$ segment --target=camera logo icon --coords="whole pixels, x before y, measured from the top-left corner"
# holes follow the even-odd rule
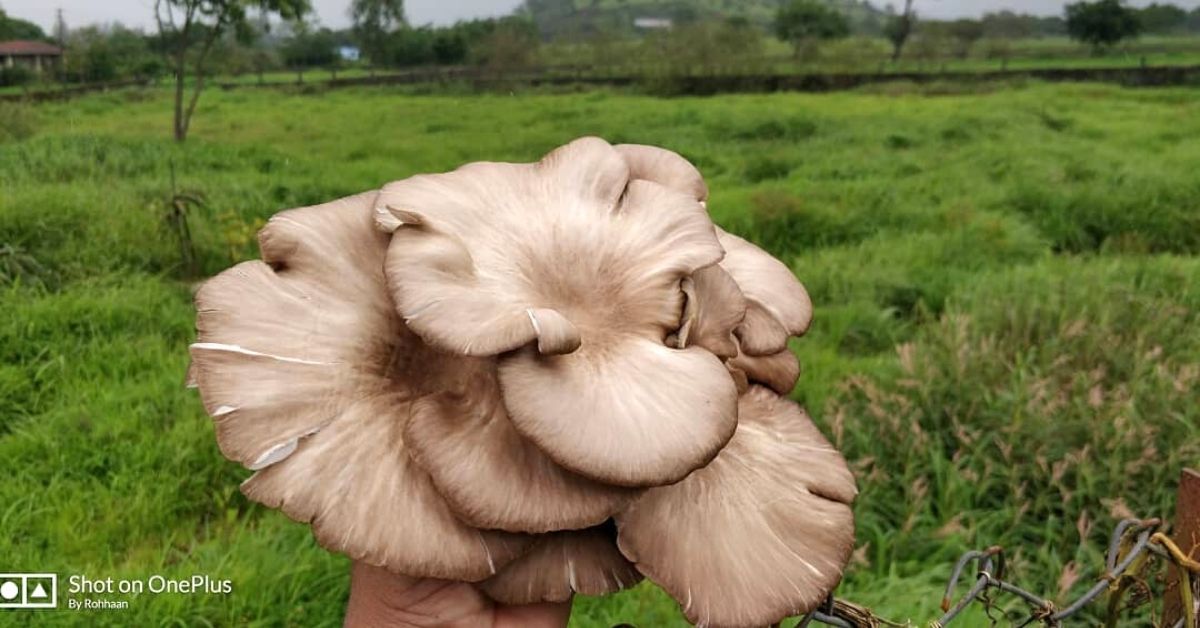
[[[0,609],[24,609],[57,608],[57,575],[48,573],[0,573]]]

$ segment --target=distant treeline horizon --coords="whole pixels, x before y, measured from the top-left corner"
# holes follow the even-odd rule
[[[776,21],[784,0],[526,0],[509,16],[461,21],[449,26],[416,26],[400,20],[381,35],[367,38],[359,25],[333,30],[308,21],[269,20],[266,16],[250,17],[245,28],[222,33],[212,52],[210,67],[218,74],[237,75],[286,70],[298,72],[316,68],[336,69],[360,66],[388,68],[441,65],[475,65],[499,67],[521,67],[538,63],[538,48],[606,48],[611,50],[573,56],[585,65],[626,65],[628,59],[612,60],[634,46],[652,45],[657,50],[690,58],[692,43],[712,48],[704,63],[719,55],[734,61],[764,57],[762,41],[777,36]],[[35,40],[55,43],[71,51],[53,78],[78,83],[157,78],[170,71],[165,58],[172,42],[158,33],[114,23],[70,27],[60,18],[49,34],[32,22],[8,15],[0,7],[0,40]],[[910,28],[921,58],[966,58],[977,42],[991,42],[987,58],[1008,55],[1004,41],[1068,36],[1067,20],[1062,16],[1045,17],[1007,11],[990,12],[978,18],[947,20],[923,19],[917,5]],[[891,5],[878,6],[870,0],[813,0],[842,15],[847,29],[842,37],[857,38],[859,49],[873,48],[860,42],[888,37],[889,24],[904,17]],[[1200,7],[1189,11],[1171,3],[1155,3],[1143,8],[1128,8],[1138,19],[1141,34],[1183,36],[1200,34]],[[0,86],[27,82],[35,78],[20,68],[0,71]],[[401,0],[374,0],[379,3],[404,8]],[[650,27],[638,27],[639,19],[650,18]],[[876,52],[859,50],[855,56],[864,57]],[[845,56],[845,45],[833,53]]]

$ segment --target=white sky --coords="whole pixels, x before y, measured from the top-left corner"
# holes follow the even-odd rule
[[[72,27],[117,21],[129,26],[138,26],[149,29],[153,26],[152,12],[153,0],[0,0],[0,4],[10,15],[35,22],[48,31],[52,28],[56,9],[62,8],[67,25]],[[418,24],[448,24],[460,19],[504,15],[520,4],[521,0],[406,0],[406,10],[411,22]],[[986,12],[1007,9],[1022,12],[1049,15],[1061,14],[1062,8],[1069,0],[916,0],[915,5],[920,14],[933,18],[977,16]],[[347,10],[349,0],[311,0],[321,23],[336,28],[348,26]],[[1188,8],[1200,7],[1200,0],[1172,0],[1175,4]],[[1147,5],[1153,0],[1134,0],[1131,5]],[[887,0],[876,0],[877,7],[885,4]]]

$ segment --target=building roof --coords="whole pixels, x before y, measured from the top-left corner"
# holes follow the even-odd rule
[[[14,40],[8,41],[0,42],[0,56],[60,56],[63,50],[57,46],[39,41]]]

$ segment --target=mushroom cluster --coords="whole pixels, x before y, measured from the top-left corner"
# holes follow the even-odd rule
[[[788,395],[800,371],[787,339],[805,333],[811,318],[810,298],[788,268],[756,246],[713,225],[706,211],[707,188],[697,168],[670,150],[584,138],[558,148],[535,164],[473,163],[448,173],[415,176],[357,196],[276,214],[258,234],[262,260],[241,263],[203,284],[196,296],[198,342],[192,345],[190,380],[199,390],[224,455],[257,472],[241,486],[246,496],[310,525],[321,546],[405,575],[472,582],[499,602],[517,604],[613,593],[648,577],[676,599],[690,622],[711,626],[755,626],[814,609],[838,582],[852,549],[855,482],[843,459]]]

